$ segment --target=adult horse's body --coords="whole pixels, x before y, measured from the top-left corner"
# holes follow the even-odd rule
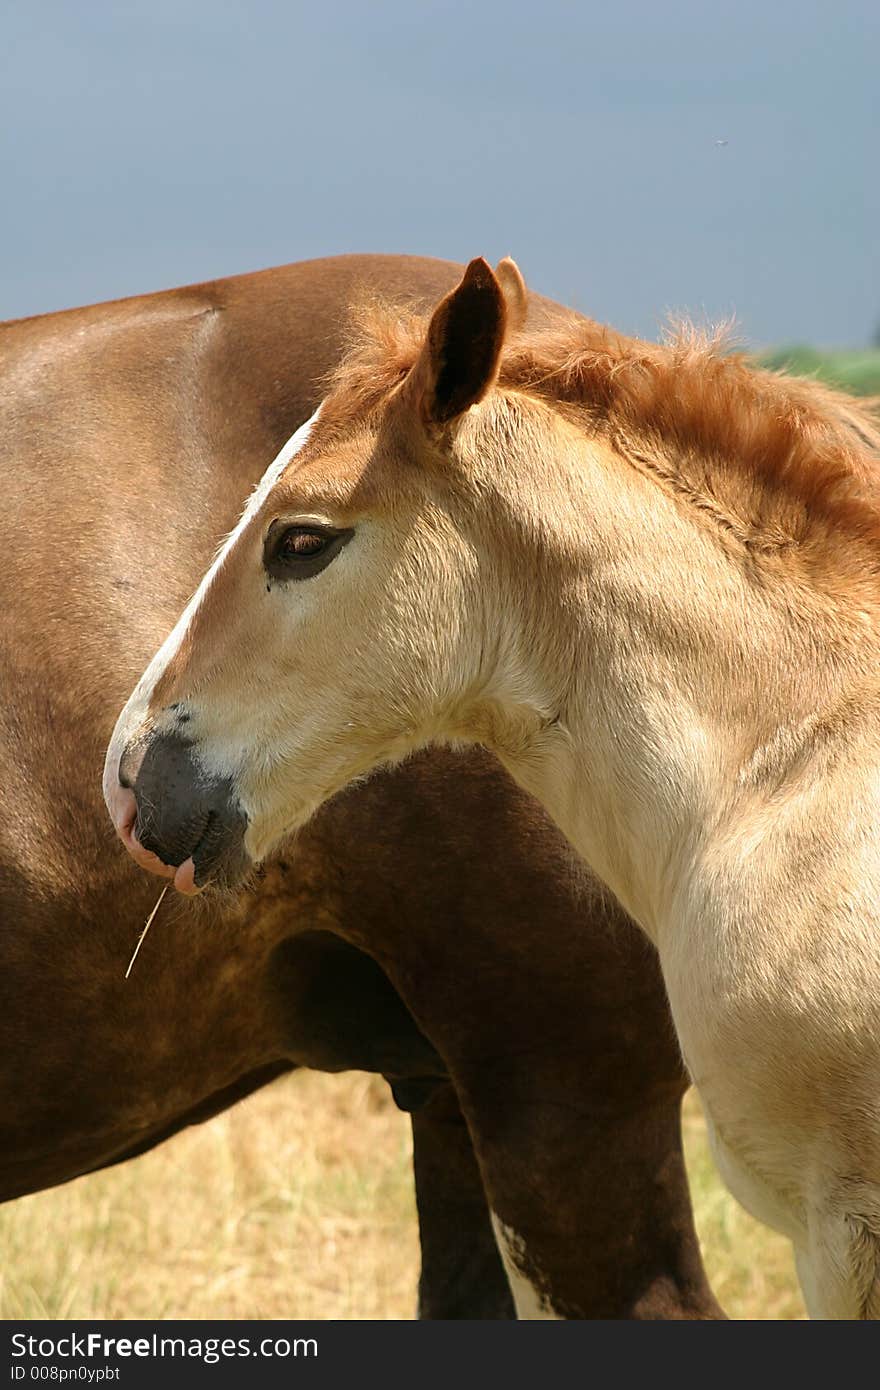
[[[696,1249],[681,1157],[677,1114],[684,1083],[654,957],[614,904],[585,879],[545,817],[482,755],[435,754],[339,800],[245,897],[194,911],[166,903],[127,982],[123,970],[157,891],[115,844],[100,797],[100,765],[117,710],[146,658],[164,636],[271,454],[316,405],[318,378],[336,363],[349,299],[363,286],[432,300],[456,280],[454,266],[405,258],[357,257],[316,263],[5,325],[0,332],[4,511],[0,611],[4,695],[0,715],[0,1196],[6,1198],[64,1180],[147,1148],[179,1127],[219,1109],[292,1065],[382,1071],[413,1114],[423,1255],[422,1312],[430,1316],[509,1316],[508,1294],[491,1236],[483,1190],[453,1091],[437,1079],[446,1064],[462,1096],[494,1210],[530,1236],[561,1308],[581,1316],[717,1316]],[[340,938],[368,942],[400,993],[374,963]]]
[[[374,311],[321,410],[268,473],[247,515],[121,714],[106,763],[108,805],[132,854],[158,856],[184,891],[260,856],[350,778],[440,738],[485,742],[531,791],[658,945],[678,1034],[707,1111],[720,1164],[734,1192],[755,1214],[792,1237],[808,1308],[815,1316],[880,1317],[880,888],[877,690],[880,430],[858,403],[817,386],[765,374],[690,337],[668,347],[634,342],[580,319],[505,343],[509,323],[522,330],[526,292],[514,264],[475,262],[426,323]],[[513,1251],[530,1238],[514,1224]]]

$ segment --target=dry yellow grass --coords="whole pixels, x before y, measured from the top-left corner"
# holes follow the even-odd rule
[[[796,1277],[790,1244],[787,1240],[755,1222],[733,1199],[722,1184],[710,1156],[702,1113],[693,1090],[686,1098],[684,1108],[684,1143],[696,1222],[708,1275],[716,1295],[730,1317],[740,1319],[798,1319],[806,1316]]]
[[[180,1318],[411,1318],[414,1311],[418,1258],[408,1121],[392,1107],[383,1082],[359,1075],[328,1077],[304,1073],[282,1080],[211,1122],[124,1166],[0,1207],[0,1318]],[[803,1315],[787,1244],[750,1221],[723,1191],[710,1165],[699,1109],[689,1097],[685,1123],[689,1167],[707,1266],[717,1293],[733,1318],[791,1318]]]

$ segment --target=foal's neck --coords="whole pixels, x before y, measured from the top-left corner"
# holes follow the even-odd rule
[[[523,682],[543,691],[544,705],[557,711],[525,748],[497,750],[513,775],[543,802],[574,846],[655,941],[680,904],[682,878],[695,873],[715,844],[771,797],[814,755],[816,726],[840,706],[859,674],[850,638],[827,604],[767,562],[761,572],[735,542],[602,445],[572,452],[562,503],[545,527],[542,582],[534,586],[529,631],[551,635],[526,647],[534,662]]]

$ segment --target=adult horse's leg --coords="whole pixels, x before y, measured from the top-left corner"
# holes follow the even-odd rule
[[[603,1058],[588,1048],[589,1022],[574,1040],[546,1018],[544,1036],[536,1045],[515,1033],[488,1066],[469,1040],[450,1044],[450,1069],[460,1089],[520,1316],[637,1319],[703,1319],[723,1316],[706,1280],[694,1229],[681,1144],[680,1105],[686,1082],[673,1072],[674,1042],[666,1035],[659,994],[642,996],[643,1021],[657,1026],[656,1061],[652,1063],[642,1035],[619,1014],[615,1037],[613,1002],[600,1021],[610,1047]],[[527,1001],[514,986],[509,1017]]]
[[[645,1099],[641,1106],[620,1104],[603,1113],[588,1095],[568,1089],[564,1079],[554,1087],[548,1055],[541,1096],[511,1104],[508,1114],[520,1134],[498,1133],[496,1097],[485,1095],[477,1083],[467,1098],[499,1240],[516,1297],[519,1316],[653,1320],[712,1319],[724,1316],[708,1285],[696,1242],[682,1153],[678,1108],[683,1086]],[[514,1067],[507,1077],[511,1090],[522,1083],[522,1071]],[[534,1135],[542,1132],[545,1141],[537,1148]],[[575,1115],[581,1134],[571,1133]]]
[[[419,1285],[419,1317],[425,1319],[510,1319],[516,1317],[511,1290],[498,1253],[481,1178],[468,1130],[452,1085],[439,1088],[421,1109],[413,1113],[414,1161],[422,1261]]]
[[[534,802],[506,788],[488,758],[477,756],[464,766],[435,753],[429,781],[397,774],[396,796],[379,782],[352,797],[345,798],[320,828],[317,846],[305,839],[293,866],[318,889],[315,904],[333,902],[341,930],[376,937],[377,918],[395,971],[440,1045],[448,1048],[453,1074],[462,1090],[521,1316],[544,1301],[564,1316],[599,1318],[711,1318],[723,1316],[706,1282],[693,1226],[681,1146],[679,1107],[685,1084],[653,950],[611,899],[585,877],[579,897],[559,898],[564,864]],[[383,1073],[401,1107],[412,1111],[416,1188],[422,1250],[419,1311],[423,1318],[504,1318],[514,1315],[511,1296],[493,1236],[483,1182],[455,1091],[444,1079],[445,1065],[378,963],[334,933],[308,930],[285,938],[269,956],[265,978],[282,1017],[284,1049],[299,1064],[330,1072],[354,1069]],[[482,883],[471,861],[465,898],[448,864],[462,849],[448,842],[426,804],[455,776],[465,779],[460,803],[501,847],[513,816],[542,848],[527,867],[508,871],[512,898],[499,905],[495,876]],[[432,858],[420,858],[420,882],[398,885],[393,913],[383,876],[365,872],[355,846],[371,847],[358,821],[361,813],[393,834],[373,848],[399,855],[393,815],[430,828],[437,837]],[[529,970],[506,958],[501,931],[516,916]],[[577,1008],[569,965],[579,952],[588,954],[578,992]],[[335,829],[346,839],[338,860],[330,836]],[[540,902],[538,937],[532,941],[534,902]],[[343,869],[334,892],[329,887],[336,862]],[[340,883],[355,891],[340,902]],[[414,815],[420,787],[427,800]],[[438,878],[425,881],[433,859]]]
[[[286,1045],[301,1064],[331,1072],[354,1069],[383,1073],[399,1107],[412,1113],[416,1197],[421,1241],[421,1264],[418,1305],[420,1319],[493,1319],[514,1317],[512,1297],[493,1234],[485,1193],[467,1126],[440,1057],[421,1032],[383,971],[371,958],[328,931],[310,931],[286,939],[272,954],[267,975],[284,1013]]]
[[[376,955],[449,1069],[466,1117],[521,1316],[694,1319],[723,1317],[705,1278],[694,1228],[681,1147],[680,1104],[686,1084],[654,950],[594,878],[578,873],[571,852],[534,802],[505,781],[488,755],[473,753],[466,758],[434,751],[421,767],[419,759],[342,797],[302,835],[303,848],[358,882],[358,900],[346,912],[340,929]],[[391,913],[383,885],[393,878],[403,826],[426,838],[417,883],[399,874]],[[459,825],[480,826],[479,854],[467,854],[468,873],[453,870],[463,854]],[[499,877],[493,870],[514,836],[533,848]],[[454,803],[462,820],[452,826],[441,811]]]

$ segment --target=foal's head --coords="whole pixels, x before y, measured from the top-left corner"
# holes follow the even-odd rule
[[[546,717],[531,691],[517,688],[521,627],[503,620],[523,580],[515,550],[490,544],[489,532],[509,525],[486,504],[491,475],[523,429],[526,405],[552,428],[552,415],[537,400],[516,406],[494,391],[504,339],[525,318],[526,292],[514,263],[503,261],[496,272],[477,259],[426,324],[395,322],[379,315],[337,374],[324,405],[275,461],[170,638],[157,654],[120,716],[107,757],[104,792],[117,829],[139,863],[169,877],[185,892],[211,881],[233,881],[349,781],[436,739],[488,739],[503,722],[506,738],[523,737]]]
[[[139,862],[190,890],[209,881],[233,881],[346,783],[433,740],[472,740],[487,743],[530,785],[534,768],[568,755],[565,731],[573,700],[592,684],[600,701],[611,673],[626,696],[632,673],[619,665],[641,640],[642,715],[681,679],[685,693],[708,680],[706,652],[727,631],[728,650],[704,709],[730,705],[727,670],[747,668],[766,699],[762,652],[776,648],[760,622],[790,583],[795,623],[852,618],[860,651],[867,604],[874,613],[880,542],[876,423],[853,402],[817,386],[764,374],[692,337],[667,346],[635,342],[574,316],[544,338],[525,336],[501,352],[525,318],[526,290],[512,261],[492,270],[478,259],[425,325],[377,308],[365,316],[362,338],[339,368],[321,410],[279,454],[168,641],[155,657],[119,719],[105,768],[105,794],[118,831]],[[622,767],[618,735],[627,725],[620,701],[595,711],[590,737],[608,726],[607,761]],[[597,654],[604,641],[606,665],[572,676],[572,646]],[[591,646],[577,625],[592,611]],[[675,720],[661,718],[663,745],[666,749]]]

